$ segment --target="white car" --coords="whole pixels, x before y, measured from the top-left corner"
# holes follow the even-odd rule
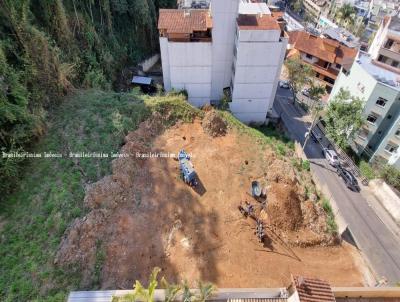
[[[330,165],[334,166],[338,166],[340,163],[339,158],[336,152],[335,151],[330,149],[324,148],[323,151],[324,154],[326,159],[329,163]]]
[[[281,80],[280,82],[279,80],[279,87],[282,88],[287,89],[291,88],[289,86],[289,82],[285,80]]]

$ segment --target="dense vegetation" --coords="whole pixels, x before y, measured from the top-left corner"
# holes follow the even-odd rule
[[[0,151],[22,151],[28,148],[30,144],[46,131],[46,115],[58,106],[61,98],[75,88],[83,87],[88,88],[93,87],[108,89],[115,83],[122,68],[127,65],[134,63],[157,50],[157,31],[156,24],[158,8],[171,6],[177,1],[171,0],[1,0],[0,6]],[[18,163],[21,159],[8,159],[0,158],[0,191],[10,190],[11,181],[18,176]]]

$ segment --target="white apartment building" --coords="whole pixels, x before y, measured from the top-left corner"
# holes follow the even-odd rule
[[[352,144],[353,149],[359,154],[365,155],[372,161],[376,161],[385,162],[400,168],[400,54],[400,18],[387,16],[383,19],[369,50],[368,53],[360,52],[357,59],[353,64],[349,70],[342,69],[331,94],[331,99],[334,98],[336,93],[342,88],[349,90],[352,95],[362,98],[365,102],[364,111],[366,122]]]
[[[242,121],[248,123],[252,122],[259,123],[265,122],[268,112],[271,110],[286,49],[288,39],[284,35],[282,13],[271,13],[265,3],[258,3],[242,0],[211,0],[210,9],[206,10],[193,9],[181,10],[160,10],[160,16],[158,26],[160,33],[160,45],[165,91],[173,89],[179,90],[184,89],[188,92],[188,101],[195,106],[200,106],[221,100],[226,92],[230,98],[230,109],[234,115]]]
[[[368,53],[360,52],[357,59],[353,64],[349,70],[343,68],[338,78],[331,94],[332,100],[341,88],[349,90],[352,95],[362,98],[365,102],[364,110],[364,114],[366,118],[366,123],[359,132],[352,144],[353,149],[359,154],[363,154],[369,157],[371,161],[379,160],[393,165],[400,168],[400,54],[400,19],[397,17],[386,17],[383,20],[375,38],[372,43]]]
[[[358,57],[349,70],[342,69],[331,93],[330,100],[334,98],[341,88],[349,90],[352,95],[360,98],[365,101],[364,112],[366,123],[359,132],[352,143],[352,148],[360,155],[362,154],[368,157],[372,161],[378,160],[398,165],[393,158],[399,151],[400,139],[395,135],[398,125],[400,109],[400,88],[399,75],[391,71],[376,65],[370,55],[366,53],[360,52]]]

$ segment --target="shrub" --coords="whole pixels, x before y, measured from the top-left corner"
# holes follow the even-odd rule
[[[398,170],[394,167],[389,165],[384,165],[386,166],[383,166],[380,172],[380,177],[386,182],[398,190],[400,190],[400,171]]]
[[[374,169],[373,169],[369,163],[363,160],[359,163],[359,168],[362,175],[369,180],[371,180],[375,178],[376,177],[376,173]]]
[[[328,199],[327,198],[323,198],[321,202],[321,205],[325,212],[327,216],[327,231],[331,234],[337,234],[338,230],[338,227],[336,223],[334,214],[330,203]]]
[[[85,74],[84,81],[83,83],[86,88],[97,88],[106,90],[110,90],[110,84],[107,80],[104,74],[101,70],[95,69],[91,69]]]
[[[302,160],[302,169],[306,171],[310,171],[310,162],[307,160]]]

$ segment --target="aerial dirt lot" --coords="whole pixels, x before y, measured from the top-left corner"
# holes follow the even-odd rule
[[[225,136],[213,137],[205,132],[199,119],[187,124],[180,123],[164,131],[159,119],[155,117],[127,136],[120,153],[153,152],[169,152],[177,154],[182,147],[192,155],[192,161],[200,181],[198,188],[192,189],[179,178],[178,162],[172,158],[119,158],[113,162],[113,174],[88,187],[84,203],[91,210],[84,218],[76,220],[67,230],[56,257],[56,265],[77,267],[84,275],[82,287],[88,287],[97,273],[102,288],[131,288],[135,279],[146,283],[151,270],[156,266],[162,268],[162,274],[170,281],[188,280],[194,282],[199,279],[213,282],[219,287],[269,287],[286,286],[290,281],[290,273],[317,277],[327,280],[334,286],[359,286],[364,283],[360,268],[362,261],[356,249],[345,243],[338,243],[338,239],[326,232],[326,219],[324,211],[308,198],[298,180],[299,176],[287,159],[277,157],[269,146],[260,146],[250,137],[230,128]],[[255,223],[251,218],[244,219],[237,207],[244,201],[250,201],[257,209],[257,214],[267,225],[267,236],[263,244],[259,243],[254,233]],[[259,204],[249,195],[251,180],[258,180],[268,188],[268,206],[262,211]]]

